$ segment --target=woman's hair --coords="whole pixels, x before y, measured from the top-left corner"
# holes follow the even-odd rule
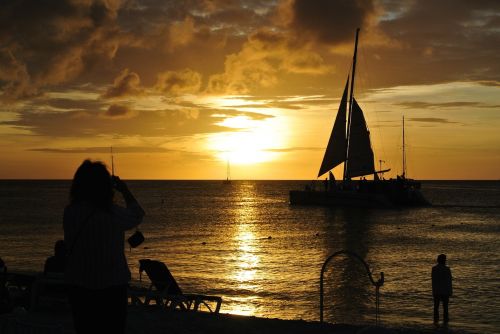
[[[101,209],[110,209],[113,202],[113,197],[114,193],[112,187],[111,176],[105,164],[99,161],[92,161],[87,159],[79,166],[73,178],[70,193],[70,201],[72,204],[80,202],[85,202],[90,203]]]

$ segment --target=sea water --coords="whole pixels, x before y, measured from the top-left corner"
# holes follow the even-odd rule
[[[493,181],[428,181],[423,183],[423,194],[436,206],[394,210],[350,209],[292,206],[288,204],[288,191],[294,189],[304,189],[305,181],[232,181],[229,185],[219,181],[130,181],[129,186],[147,213],[141,228],[146,240],[140,247],[126,252],[134,280],[138,280],[138,260],[142,258],[156,259],[166,263],[184,292],[220,295],[223,299],[221,312],[287,319],[319,320],[319,301],[320,269],[328,256],[340,250],[356,252],[369,266],[374,280],[378,280],[381,271],[385,273],[385,282],[380,291],[380,319],[382,325],[396,327],[430,327],[432,322],[431,269],[439,253],[446,253],[453,275],[454,293],[450,303],[450,328],[475,333],[500,333],[500,183]],[[55,240],[62,238],[62,211],[67,203],[70,181],[0,181],[0,255],[11,271],[41,271],[46,257],[51,255]],[[355,258],[340,256],[333,259],[326,268],[324,282],[324,320],[336,323],[375,324],[375,290],[362,263]]]

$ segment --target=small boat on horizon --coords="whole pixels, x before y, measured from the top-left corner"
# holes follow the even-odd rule
[[[227,179],[223,180],[223,184],[231,184],[230,173],[230,167],[229,160],[227,160],[226,173],[226,178]]]
[[[318,174],[318,178],[328,172],[330,178],[324,179],[324,189],[317,190],[314,186],[307,185],[304,190],[290,190],[290,204],[297,205],[343,206],[366,207],[427,206],[431,204],[423,197],[420,191],[421,183],[406,177],[406,159],[404,146],[404,117],[403,121],[403,172],[394,179],[385,180],[382,175],[391,169],[382,170],[380,161],[380,170],[375,170],[374,155],[371,145],[370,134],[362,110],[354,97],[354,85],[359,29],[356,32],[352,70],[347,80],[329,141]],[[331,170],[343,162],[343,180],[336,181]],[[373,175],[373,180],[368,180],[364,177]],[[359,180],[352,179],[359,176]]]

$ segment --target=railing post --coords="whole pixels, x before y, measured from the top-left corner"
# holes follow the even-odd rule
[[[382,272],[380,273],[380,277],[378,281],[374,281],[371,272],[367,263],[357,254],[353,252],[346,250],[342,250],[336,252],[328,257],[323,264],[321,269],[320,278],[320,321],[322,324],[323,320],[324,298],[324,292],[323,283],[324,275],[327,265],[333,258],[339,255],[344,254],[353,257],[357,259],[364,265],[371,283],[376,289],[376,323],[378,326],[379,320],[379,291],[380,287],[384,284],[384,273]]]

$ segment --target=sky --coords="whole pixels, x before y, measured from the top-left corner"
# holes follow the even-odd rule
[[[495,0],[282,0],[178,0],[53,0],[1,0],[0,8],[0,179],[70,179],[83,160],[89,158],[111,164],[110,147],[114,147],[114,171],[124,179],[226,179],[228,170],[232,179],[316,179],[337,111],[344,85],[351,69],[356,28],[360,28],[354,95],[364,112],[369,129],[377,167],[390,170],[385,177],[394,177],[402,171],[402,120],[404,115],[407,176],[418,179],[500,179],[500,2]],[[341,178],[342,169],[341,165],[334,170],[335,177]]]

